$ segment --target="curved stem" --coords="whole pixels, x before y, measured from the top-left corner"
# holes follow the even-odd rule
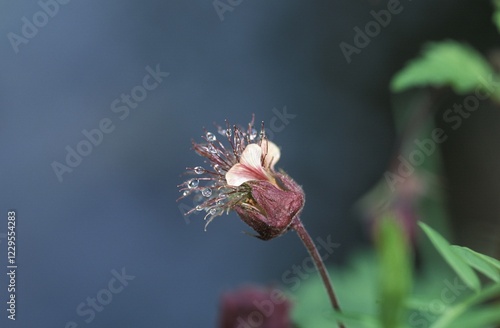
[[[338,301],[336,296],[331,282],[323,261],[312,239],[306,230],[299,217],[295,217],[291,225],[291,226],[297,233],[299,237],[302,241],[307,250],[313,259],[322,279],[333,307],[336,312],[340,313],[341,311]],[[339,328],[346,328],[339,320],[338,323]]]

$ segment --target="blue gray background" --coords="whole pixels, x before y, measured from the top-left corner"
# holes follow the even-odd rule
[[[7,210],[17,210],[18,256],[17,321],[6,320],[6,275],[0,281],[0,327],[63,327],[71,320],[83,327],[215,327],[220,293],[247,283],[280,284],[281,275],[307,255],[293,233],[266,243],[240,233],[249,230],[235,214],[217,218],[204,233],[202,216],[183,217],[176,201],[184,167],[202,164],[202,159],[190,150],[190,138],[199,139],[205,127],[212,129],[212,123],[225,121],[246,124],[254,112],[258,121],[270,121],[285,106],[296,117],[272,138],[283,150],[279,164],[304,188],[307,198],[303,219],[313,237],[328,237],[341,245],[327,264],[342,263],[352,250],[367,240],[365,229],[352,212],[352,204],[381,177],[392,149],[394,132],[388,83],[391,75],[416,53],[424,40],[469,36],[467,27],[486,17],[490,8],[486,1],[476,6],[477,14],[471,15],[472,1],[402,1],[403,10],[348,64],[340,50],[340,42],[353,43],[354,27],[364,27],[372,18],[369,11],[387,8],[386,1],[283,1],[244,0],[220,19],[210,1],[69,1],[16,53],[7,37],[10,32],[20,35],[24,16],[30,20],[42,7],[35,1],[1,1],[0,6],[0,150],[0,234],[7,231]],[[68,145],[74,148],[83,139],[82,130],[95,129],[103,118],[110,118],[116,128],[70,173],[64,174],[60,183],[50,165],[55,161],[64,163]],[[111,109],[111,102],[141,83],[147,65],[171,73],[123,121]],[[76,311],[77,306],[107,287],[115,269],[136,277],[88,324]],[[0,235],[0,273],[6,269],[6,239]]]

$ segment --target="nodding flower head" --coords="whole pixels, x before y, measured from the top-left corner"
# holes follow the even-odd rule
[[[277,172],[274,167],[280,157],[280,148],[266,138],[263,122],[259,133],[254,127],[254,117],[246,128],[236,125],[231,126],[226,120],[226,128],[217,126],[218,134],[227,139],[229,146],[225,146],[214,133],[205,130],[204,143],[192,142],[193,149],[201,156],[206,158],[205,162],[207,166],[188,167],[186,173],[193,176],[178,187],[182,195],[179,199],[190,196],[194,196],[195,207],[185,214],[188,215],[197,212],[205,212],[206,226],[216,217],[233,210],[237,212],[243,221],[249,225],[258,233],[257,237],[266,240],[279,236],[288,230],[293,219],[300,214],[304,204],[304,194],[300,186],[295,183],[289,176],[282,171]]]

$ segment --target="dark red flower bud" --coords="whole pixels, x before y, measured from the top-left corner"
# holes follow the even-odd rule
[[[250,226],[258,233],[257,237],[263,240],[268,240],[279,236],[288,231],[290,225],[295,216],[299,214],[304,205],[305,198],[302,190],[288,175],[281,173],[275,173],[274,178],[277,185],[268,181],[256,180],[245,182],[250,188],[250,197],[240,205],[235,206],[235,210],[239,215],[242,220]]]
[[[219,328],[248,328],[252,327],[267,328],[288,328],[292,327],[290,316],[291,303],[286,298],[282,292],[277,289],[268,289],[253,287],[246,287],[239,290],[224,294],[221,299],[221,309],[219,323]]]

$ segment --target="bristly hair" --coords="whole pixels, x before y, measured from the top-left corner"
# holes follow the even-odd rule
[[[231,148],[226,148],[214,133],[204,129],[205,134],[201,137],[206,141],[202,143],[198,143],[192,140],[192,149],[201,156],[206,158],[205,162],[210,168],[199,166],[186,168],[185,174],[194,176],[178,186],[182,196],[177,201],[192,195],[195,207],[184,214],[189,215],[195,212],[205,212],[206,227],[214,218],[228,212],[236,206],[246,202],[251,196],[251,190],[247,185],[233,186],[228,185],[225,175],[235,164],[239,163],[242,153],[249,144],[261,145],[263,140],[267,140],[263,121],[259,133],[254,127],[255,115],[252,115],[252,119],[246,128],[236,125],[231,125],[226,119],[224,128],[214,123],[219,135],[226,137]],[[268,151],[264,150],[261,160],[262,164]]]

